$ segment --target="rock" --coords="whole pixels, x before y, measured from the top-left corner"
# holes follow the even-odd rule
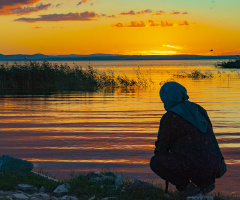
[[[0,195],[4,195],[5,193],[5,192],[0,190]]]
[[[30,200],[32,198],[36,199],[35,198],[39,199],[50,200],[51,198],[49,194],[45,193],[35,193],[31,195]]]
[[[122,180],[122,176],[120,175],[116,177],[115,182],[115,188],[118,189],[120,185],[122,185],[123,184]]]
[[[67,183],[64,184],[60,185],[54,190],[55,195],[56,194],[61,195],[67,193],[68,193],[69,189],[70,189],[70,185]]]
[[[117,198],[114,197],[106,197],[104,198],[100,199],[102,200],[113,200]]]
[[[94,200],[95,198],[95,194],[94,196],[88,199],[89,200]]]
[[[201,194],[197,194],[199,195],[191,196],[187,197],[186,200],[214,200],[214,197],[212,196],[208,196]]]
[[[31,172],[31,171],[33,168],[33,164],[31,162],[24,160],[14,158],[7,155],[4,155],[0,157],[0,172],[9,172],[26,173]]]
[[[59,199],[62,200],[78,200],[78,198],[74,196],[70,196],[67,195],[63,196]]]
[[[25,184],[18,184],[18,189],[24,191],[34,191],[35,189],[35,187],[31,185]]]
[[[32,196],[28,199],[33,200],[38,200],[40,198],[33,196]]]
[[[75,196],[69,196],[70,200],[77,200],[79,199]]]
[[[59,199],[62,200],[70,200],[69,196],[65,195],[66,196],[63,196]]]
[[[39,196],[45,199],[50,199],[52,198],[48,195],[50,194],[44,193],[39,193]]]
[[[103,174],[99,171],[95,171],[97,172],[94,172],[94,174],[99,175]]]
[[[11,200],[13,200],[13,197],[11,196],[6,196],[6,199]]]
[[[41,188],[39,190],[40,193],[45,193],[46,191],[44,186],[41,186]]]
[[[22,200],[28,200],[29,199],[25,194],[19,193],[14,194],[12,195],[13,199]]]

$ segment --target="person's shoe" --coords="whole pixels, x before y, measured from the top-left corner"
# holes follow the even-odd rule
[[[200,186],[201,191],[204,195],[205,194],[209,193],[214,190],[215,186],[214,182],[213,184],[208,185],[204,186]]]
[[[180,191],[179,193],[181,198],[184,199],[185,199],[189,196],[193,196],[199,193],[200,193],[201,189],[200,191],[200,188],[199,188],[191,182],[184,191]]]

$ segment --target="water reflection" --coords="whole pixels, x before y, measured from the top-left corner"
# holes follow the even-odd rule
[[[154,177],[148,165],[153,152],[160,119],[165,112],[163,106],[160,101],[158,92],[160,87],[158,83],[172,77],[176,70],[191,70],[197,67],[190,66],[182,68],[171,66],[166,69],[162,67],[152,67],[151,72],[151,78],[156,82],[155,86],[145,90],[116,90],[112,93],[102,92],[85,93],[81,92],[43,95],[6,95],[0,97],[1,108],[0,113],[0,145],[1,153],[25,159],[34,162],[35,170],[43,169],[44,171],[63,176],[64,172],[67,176],[72,170],[77,171],[101,170],[102,167],[108,167],[133,177],[149,178],[149,176]],[[229,172],[217,185],[222,191],[229,192],[236,191],[237,183],[234,179],[228,179],[232,176],[240,177],[239,163],[240,137],[240,106],[239,77],[231,76],[209,79],[191,79],[181,78],[175,79],[186,87],[190,96],[190,100],[198,103],[207,109],[208,113],[212,120],[217,139],[222,150],[227,163],[231,165]],[[127,70],[115,66],[116,70],[134,75],[133,70],[129,68]],[[223,182],[229,181],[233,182],[233,186],[229,188]],[[218,71],[212,67],[207,67],[207,70]],[[144,70],[150,70],[147,66]]]

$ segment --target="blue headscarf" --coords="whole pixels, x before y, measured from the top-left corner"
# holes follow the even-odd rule
[[[187,94],[187,91],[185,87],[176,82],[167,82],[161,87],[160,92],[160,97],[163,103],[164,103],[164,107],[166,111],[171,111],[179,115],[192,124],[204,133],[206,133],[208,125],[206,121],[202,115],[199,111],[197,106],[195,103],[188,101],[189,97]]]

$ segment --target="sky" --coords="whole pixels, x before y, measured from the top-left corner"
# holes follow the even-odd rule
[[[99,53],[106,54],[141,55],[177,55],[181,54],[210,55],[240,55],[240,0],[0,0],[0,22],[1,26],[0,37],[0,54],[34,54],[38,53],[52,55],[81,54],[95,54]]]

